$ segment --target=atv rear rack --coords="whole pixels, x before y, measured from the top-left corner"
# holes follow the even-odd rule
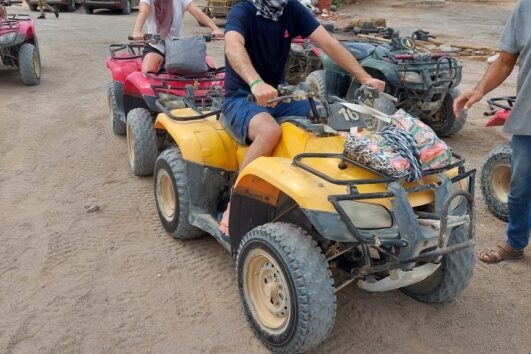
[[[348,193],[340,195],[330,195],[328,199],[335,209],[350,233],[359,244],[365,250],[364,254],[369,255],[368,248],[373,247],[389,255],[394,261],[383,264],[373,266],[370,258],[366,256],[365,267],[348,282],[372,274],[401,267],[410,267],[417,262],[428,260],[435,261],[444,255],[474,245],[474,195],[476,170],[464,171],[464,160],[460,155],[453,153],[453,158],[457,160],[446,167],[423,172],[423,177],[435,175],[439,176],[439,182],[419,185],[407,188],[403,187],[400,180],[386,176],[339,153],[303,153],[296,156],[293,160],[294,165],[330,183],[348,187]],[[372,199],[391,199],[393,206],[393,226],[401,238],[379,238],[370,230],[360,230],[353,223],[339,202],[347,200],[360,201]],[[321,158],[340,159],[339,168],[343,169],[350,165],[367,170],[379,176],[371,179],[341,180],[330,177],[303,162],[304,159],[318,159]],[[435,207],[433,212],[417,211],[413,210],[408,200],[407,194],[432,190],[435,196]],[[431,226],[438,234],[437,247],[424,253],[416,254],[415,246],[427,239],[421,229],[421,224]],[[464,242],[450,246],[446,246],[447,228],[459,226],[469,224],[468,240]],[[371,184],[387,184],[387,192],[371,193],[359,193],[357,186]],[[449,212],[452,201],[459,197],[464,198],[466,202],[466,213],[463,209],[465,205],[462,201],[454,210],[464,214],[455,216]],[[457,183],[468,178],[468,190],[459,190],[454,192],[450,188],[452,184]],[[452,178],[447,177],[443,172],[458,168],[458,175]],[[391,246],[401,249],[398,257],[388,250]]]
[[[214,69],[209,69],[205,73],[193,75],[187,75],[167,74],[172,76],[170,77],[162,77],[154,73],[149,72],[144,75],[154,80],[160,80],[162,81],[161,85],[166,85],[172,82],[180,83],[193,81],[194,83],[213,82],[219,82],[225,79],[217,75],[225,73],[225,67],[222,67]]]

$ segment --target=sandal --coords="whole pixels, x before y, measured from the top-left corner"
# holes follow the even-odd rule
[[[500,262],[504,260],[513,259],[517,259],[522,258],[524,254],[524,250],[516,250],[506,243],[505,242],[497,245],[497,249],[492,249],[489,251],[481,251],[478,253],[478,257],[481,261],[485,263],[492,264]]]

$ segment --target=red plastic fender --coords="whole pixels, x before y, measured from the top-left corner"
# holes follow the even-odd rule
[[[130,55],[126,54],[122,54],[115,57],[110,57],[106,59],[106,63],[107,67],[111,73],[112,79],[114,81],[124,84],[128,76],[132,73],[141,71],[142,61],[142,57],[134,57],[130,59],[118,59],[121,58],[126,58]]]
[[[508,110],[499,110],[487,121],[486,126],[487,127],[499,126],[503,126],[508,119],[512,111]]]

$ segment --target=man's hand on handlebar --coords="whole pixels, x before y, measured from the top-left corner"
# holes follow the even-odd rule
[[[371,78],[362,83],[365,85],[369,85],[377,89],[378,91],[383,92],[384,92],[385,88],[386,85],[384,81],[377,79],[371,77]]]
[[[251,91],[254,96],[255,100],[258,105],[263,107],[272,106],[276,106],[276,102],[272,104],[269,104],[268,101],[274,99],[278,96],[278,91],[273,87],[264,82],[262,82],[255,85],[251,90]]]

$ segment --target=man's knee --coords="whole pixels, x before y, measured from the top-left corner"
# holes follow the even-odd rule
[[[249,136],[250,140],[254,141],[258,139],[264,141],[268,145],[276,145],[280,139],[281,135],[281,128],[272,116],[265,113],[261,113],[252,119],[249,125]]]

